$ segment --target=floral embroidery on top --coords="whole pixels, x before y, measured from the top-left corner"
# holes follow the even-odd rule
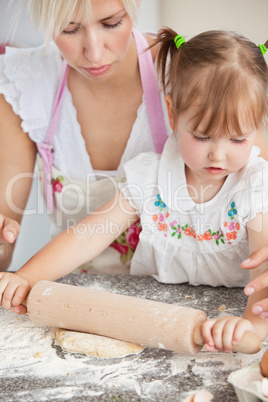
[[[162,211],[166,206],[166,205],[162,200],[159,194],[157,196],[157,201],[155,201],[155,206],[159,206],[160,207],[160,211]]]
[[[157,227],[160,232],[164,232],[164,236],[168,238],[168,226],[171,230],[170,233],[171,237],[176,237],[178,240],[181,239],[183,234],[190,237],[196,239],[201,242],[206,241],[210,241],[214,240],[217,245],[224,244],[227,242],[227,244],[231,244],[233,239],[234,241],[237,237],[237,233],[240,229],[240,225],[238,222],[234,222],[234,216],[238,214],[233,201],[231,204],[231,208],[228,212],[228,216],[233,221],[229,223],[227,221],[223,222],[223,227],[229,229],[229,232],[224,232],[220,227],[217,231],[213,231],[210,229],[206,231],[202,234],[197,234],[193,228],[187,224],[183,225],[180,225],[177,220],[165,223],[165,218],[168,218],[170,216],[169,212],[164,213],[163,210],[165,209],[166,205],[158,194],[157,197],[157,201],[155,201],[155,206],[158,206],[160,210],[160,214],[154,214],[152,217],[153,221],[157,223]]]
[[[228,216],[229,216],[231,220],[233,220],[235,215],[237,214],[237,210],[235,208],[235,204],[233,201],[231,204],[231,208],[228,212]]]

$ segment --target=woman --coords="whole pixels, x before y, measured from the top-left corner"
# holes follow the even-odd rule
[[[143,51],[154,42],[152,37],[142,35],[133,29],[140,0],[42,0],[28,0],[29,13],[36,24],[42,25],[47,43],[52,36],[53,41],[34,49],[17,49],[7,48],[6,54],[0,57],[0,154],[2,165],[0,176],[0,237],[2,243],[0,247],[0,270],[6,270],[10,264],[15,240],[18,236],[20,223],[28,197],[37,153],[39,162],[42,156],[42,165],[40,178],[52,224],[52,236],[70,226],[106,202],[111,196],[122,173],[122,164],[141,152],[153,150],[161,151],[167,137],[168,127],[163,96],[159,93],[153,63],[156,57],[155,50]],[[100,260],[99,265],[119,263],[120,259],[126,262],[131,258],[138,240],[139,226],[133,226],[129,232],[120,237],[106,253],[105,259]]]

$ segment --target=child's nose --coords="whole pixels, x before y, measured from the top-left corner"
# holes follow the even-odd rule
[[[219,162],[225,160],[226,155],[224,147],[224,145],[219,143],[217,144],[213,144],[210,149],[208,157],[210,161]]]

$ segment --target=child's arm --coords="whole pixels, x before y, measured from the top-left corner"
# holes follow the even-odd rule
[[[202,325],[202,334],[206,342],[206,349],[210,351],[218,350],[231,351],[233,345],[238,343],[245,332],[249,331],[254,332],[263,340],[267,338],[268,334],[268,320],[252,313],[252,307],[256,302],[266,297],[268,292],[266,288],[260,291],[255,293],[248,298],[248,302],[244,313],[243,318],[226,316],[219,319],[209,320]],[[250,253],[267,244],[268,238],[268,213],[263,215],[260,212],[256,217],[249,222],[247,226]],[[251,280],[268,271],[268,263],[267,261],[251,272]]]
[[[106,204],[71,228],[62,232],[37,253],[21,268],[14,274],[8,273],[0,275],[0,307],[1,303],[5,309],[9,309],[15,306],[19,306],[32,287],[37,281],[44,280],[49,280],[53,281],[68,274],[82,264],[94,258],[110,245],[120,234],[135,222],[138,218],[136,211],[123,196],[119,190],[112,199]]]

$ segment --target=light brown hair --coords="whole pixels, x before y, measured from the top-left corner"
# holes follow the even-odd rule
[[[184,112],[191,106],[197,106],[197,112],[193,119],[193,130],[196,130],[208,115],[203,132],[208,135],[219,135],[216,133],[230,133],[233,129],[237,135],[244,135],[241,129],[241,121],[246,122],[253,129],[262,129],[267,120],[268,110],[268,72],[265,60],[258,46],[240,34],[224,31],[208,31],[200,34],[183,43],[178,50],[173,40],[178,33],[169,28],[165,28],[159,31],[156,42],[159,46],[158,63],[158,70],[161,76],[164,91],[171,96],[175,123],[180,113]]]

